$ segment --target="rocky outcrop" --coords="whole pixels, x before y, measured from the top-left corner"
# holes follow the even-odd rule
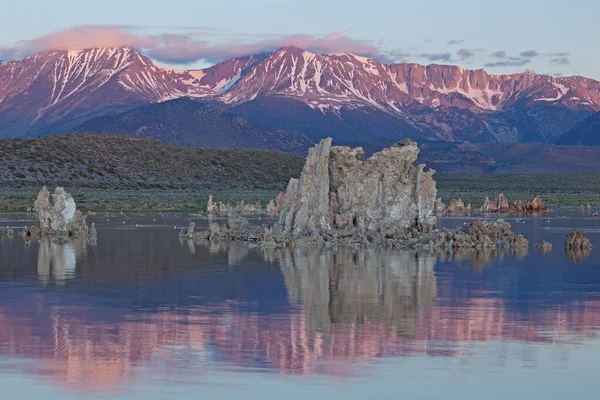
[[[311,237],[322,237],[352,241],[370,242],[403,237],[408,231],[429,232],[436,227],[436,186],[432,176],[435,171],[424,171],[424,165],[414,166],[419,150],[415,142],[406,140],[382,151],[365,160],[363,148],[332,147],[330,138],[323,140],[310,151],[300,179],[290,180],[284,199],[279,221],[283,235],[288,235],[296,239]]]
[[[94,242],[97,235],[94,224],[91,229],[87,225],[86,218],[81,212],[76,209],[76,205],[72,196],[61,187],[56,188],[52,196],[44,185],[33,205],[39,220],[39,227],[26,228],[21,234],[26,240],[37,239],[45,237],[52,238],[54,242],[59,243],[67,242],[73,237],[86,237],[91,238]]]

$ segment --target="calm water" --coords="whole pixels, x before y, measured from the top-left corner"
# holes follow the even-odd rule
[[[501,399],[514,398],[598,398],[597,379],[600,362],[600,251],[567,257],[561,243],[570,229],[578,226],[600,249],[600,218],[565,213],[525,219],[511,219],[514,229],[533,241],[549,240],[555,247],[548,255],[531,247],[527,255],[495,252],[453,256],[376,249],[324,251],[265,251],[248,248],[245,244],[213,245],[180,241],[175,226],[187,225],[190,218],[205,226],[207,221],[187,215],[100,215],[89,218],[98,226],[98,245],[34,243],[28,249],[19,237],[0,240],[0,384],[4,398],[132,398],[155,399],[190,398],[389,398]],[[20,227],[34,224],[31,215],[1,215],[0,226]],[[441,221],[446,226],[464,225],[469,219],[448,218]]]

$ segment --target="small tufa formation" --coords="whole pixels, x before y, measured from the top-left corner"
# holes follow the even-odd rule
[[[402,236],[408,231],[430,232],[436,225],[436,184],[432,177],[435,171],[424,172],[424,165],[414,166],[419,150],[416,143],[407,139],[366,159],[362,148],[351,148],[343,146],[331,147],[331,138],[323,140],[310,150],[300,179],[291,179],[285,195],[279,221],[283,235],[288,235],[295,239],[325,237],[340,240],[378,242]]]
[[[575,229],[567,235],[565,242],[565,252],[568,257],[575,262],[579,263],[586,257],[591,253],[592,245],[589,239],[583,235],[580,231]]]
[[[247,219],[234,214],[232,214],[228,219],[227,223],[221,226],[215,222],[210,223],[208,230],[199,231],[195,231],[195,222],[190,222],[189,228],[183,228],[180,232],[180,238],[188,240],[213,241],[242,241],[255,242],[262,241],[266,229],[257,225],[251,225]]]
[[[481,219],[478,219],[469,225],[461,230],[455,231],[447,229],[443,229],[440,234],[440,247],[454,250],[465,249],[485,249],[498,248],[527,249],[529,244],[527,240],[521,235],[515,235],[512,230],[510,223],[500,219],[500,220],[483,223]]]
[[[457,199],[452,199],[447,207],[446,206],[445,212],[449,214],[470,214],[472,211],[471,206],[470,204],[466,206],[465,205],[461,198]]]
[[[519,200],[511,204],[503,193],[499,193],[494,200],[490,200],[487,196],[485,199],[481,211],[485,214],[497,213],[501,214],[514,213],[539,213],[547,211],[549,210],[544,207],[543,200],[540,196],[535,196],[524,203]]]
[[[267,214],[270,216],[277,216],[279,215],[284,201],[285,193],[281,192],[280,192],[278,196],[274,199],[271,199],[267,206]]]
[[[486,195],[482,208],[482,213],[506,213],[510,212],[510,205],[508,200],[502,192],[496,195],[496,199],[492,201]]]
[[[238,214],[239,215],[256,215],[262,213],[262,207],[260,202],[252,203],[247,203],[243,200],[231,206],[229,203],[218,202],[214,202],[212,196],[210,194],[207,206],[207,213],[209,216]]]
[[[582,234],[579,230],[575,229],[568,234],[565,243],[565,248],[569,250],[573,249],[580,250],[589,250],[593,247],[589,239]]]
[[[436,213],[439,215],[441,215],[445,213],[447,208],[446,204],[442,201],[442,198],[437,198],[436,203]]]
[[[12,238],[14,235],[14,231],[8,227],[0,227],[0,238]]]
[[[27,240],[35,238],[52,237],[55,242],[60,243],[68,242],[70,237],[76,237],[87,236],[95,239],[96,235],[96,231],[93,225],[91,229],[87,226],[86,219],[81,212],[76,209],[76,205],[72,196],[61,187],[56,188],[52,196],[44,185],[33,205],[39,220],[39,227],[28,228],[20,234]]]
[[[536,243],[535,243],[534,247],[537,248],[539,248],[543,253],[547,253],[551,251],[552,249],[552,244],[549,242],[543,240],[540,244]]]

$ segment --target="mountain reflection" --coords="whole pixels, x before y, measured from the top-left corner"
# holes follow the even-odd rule
[[[242,243],[204,245],[183,241],[173,251],[190,263],[191,257],[211,253],[213,266],[223,269],[195,273],[209,286],[219,287],[218,276],[232,271],[231,266],[262,258],[261,269],[274,262],[281,267],[273,272],[282,278],[288,298],[272,300],[267,311],[232,290],[215,290],[210,297],[194,303],[195,297],[205,295],[191,279],[189,269],[178,270],[175,261],[146,256],[150,254],[166,254],[161,247],[146,244],[140,259],[163,263],[163,271],[153,265],[143,272],[124,269],[132,260],[110,256],[115,269],[126,279],[137,279],[152,289],[163,290],[169,277],[183,276],[176,289],[185,293],[186,283],[196,292],[184,301],[168,302],[160,291],[153,295],[151,305],[140,308],[130,302],[128,287],[120,291],[109,289],[110,297],[97,296],[108,280],[110,262],[103,259],[94,260],[108,270],[95,272],[88,268],[81,270],[82,285],[76,301],[72,293],[55,292],[46,294],[20,289],[14,295],[13,305],[0,303],[0,354],[35,360],[33,371],[59,384],[89,390],[114,390],[130,382],[143,366],[168,365],[174,374],[192,374],[199,379],[218,362],[233,368],[246,367],[297,374],[354,375],[358,365],[369,364],[382,357],[417,356],[460,356],[469,353],[471,341],[508,341],[550,343],[576,342],[596,335],[600,322],[600,302],[586,297],[544,308],[531,305],[524,311],[513,306],[508,299],[473,290],[456,276],[436,273],[435,266],[441,260],[454,263],[463,259],[481,266],[509,254],[485,253],[453,256],[452,260],[440,254],[396,251],[382,248],[322,250],[283,249],[255,250]],[[58,245],[42,242],[38,250],[37,273],[40,280],[63,281],[74,275],[77,261],[85,257],[86,244]],[[240,267],[246,283],[258,272]],[[157,279],[147,279],[150,272]]]

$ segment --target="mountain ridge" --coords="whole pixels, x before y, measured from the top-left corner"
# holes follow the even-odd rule
[[[518,74],[498,75],[489,74],[482,69],[471,70],[449,65],[404,63],[383,64],[373,59],[350,54],[319,55],[294,47],[284,47],[271,53],[230,59],[201,70],[177,70],[158,66],[133,48],[113,48],[47,52],[0,65],[0,136],[26,136],[64,132],[84,121],[98,116],[127,111],[139,106],[185,97],[216,101],[234,109],[261,99],[268,99],[272,103],[284,99],[304,104],[315,112],[307,112],[302,124],[310,130],[312,121],[320,112],[329,122],[339,118],[351,125],[356,123],[358,113],[362,122],[364,140],[372,139],[377,125],[373,120],[386,113],[387,132],[399,131],[388,138],[398,139],[418,131],[426,138],[445,141],[500,142],[534,141],[552,143],[594,112],[600,111],[600,82],[584,77],[554,77],[526,72]],[[249,121],[269,130],[268,115],[254,115]],[[294,127],[282,124],[287,131]]]

